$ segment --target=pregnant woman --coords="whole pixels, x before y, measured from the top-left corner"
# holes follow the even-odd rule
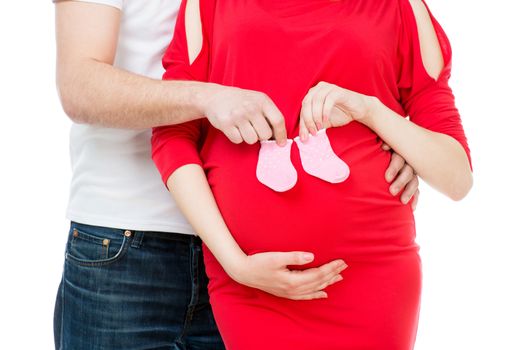
[[[406,160],[425,181],[454,200],[462,199],[471,188],[472,180],[468,145],[448,82],[451,63],[450,45],[444,32],[421,0],[290,0],[274,1],[252,0],[187,0],[181,6],[173,42],[165,56],[166,79],[199,80],[264,92],[273,100],[284,116],[289,139],[300,138],[296,143],[285,146],[297,176],[297,181],[279,192],[261,184],[256,174],[261,144],[236,144],[202,119],[179,125],[154,129],[153,157],[168,187],[207,246],[205,257],[211,299],[217,323],[229,350],[275,349],[405,350],[413,348],[417,328],[421,286],[421,269],[412,210],[390,194],[383,174],[389,163],[390,153],[382,149],[381,138]],[[349,267],[341,273],[342,282],[319,287],[324,298],[302,301],[286,300],[240,284],[234,271],[248,256],[260,252],[294,250],[314,252],[313,266],[337,259],[344,259]],[[311,175],[300,148],[324,137],[328,137],[333,153],[350,167],[350,176],[335,183]],[[234,130],[245,140],[255,139],[258,126],[249,124]]]

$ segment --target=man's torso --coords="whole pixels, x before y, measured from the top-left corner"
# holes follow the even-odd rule
[[[151,160],[150,140],[151,130],[130,130],[112,129],[85,125],[73,124],[70,139],[70,147],[72,167],[73,172],[67,216],[70,220],[93,225],[139,230],[193,233],[192,229],[171,198]],[[103,4],[120,8],[122,13],[117,51],[114,65],[119,68],[155,79],[160,79],[163,72],[161,61],[162,56],[171,39],[180,1],[176,0],[82,0],[80,1]]]

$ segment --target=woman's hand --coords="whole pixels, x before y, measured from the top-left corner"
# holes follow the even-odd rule
[[[306,300],[327,298],[328,296],[324,289],[329,286],[342,280],[342,276],[340,274],[347,266],[343,260],[335,260],[318,267],[304,270],[290,270],[289,266],[297,266],[304,265],[313,261],[314,257],[312,253],[298,252],[266,252],[247,256],[246,254],[241,260],[233,262],[234,268],[229,267],[226,271],[233,279],[239,283],[250,287],[255,288],[276,296],[293,300]]]
[[[308,133],[315,134],[319,129],[331,127],[343,126],[354,120],[361,121],[367,118],[375,104],[375,97],[362,94],[342,88],[336,85],[325,82],[321,82],[309,90],[302,103],[302,107],[300,115],[300,137],[302,141],[307,139]]]
[[[169,177],[167,184],[179,207],[208,248],[230,277],[236,281],[247,286],[259,289],[277,296],[295,300],[304,300],[322,298],[327,296],[323,289],[341,280],[340,273],[348,266],[341,260],[336,260],[321,266],[300,271],[289,269],[289,266],[300,266],[310,263],[314,260],[314,254],[307,252],[267,252],[247,256],[235,240],[224,221],[207,180],[205,172],[201,166],[194,164],[189,164],[179,168]]]
[[[308,92],[303,101],[300,119],[300,137],[302,141],[308,139],[308,133],[315,134],[319,129],[323,128],[343,126],[354,120],[365,124],[378,105],[378,99],[373,96],[369,96],[345,89],[330,83],[320,82]],[[386,181],[391,183],[390,192],[394,197],[401,192],[400,200],[406,205],[413,197],[412,210],[416,209],[419,192],[418,188],[419,184],[417,175],[412,167],[398,154],[392,150],[385,142],[382,146],[383,150],[392,152],[391,160],[385,175]]]

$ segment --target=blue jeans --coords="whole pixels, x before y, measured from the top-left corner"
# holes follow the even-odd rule
[[[85,225],[72,222],[67,243],[63,276],[57,294],[54,319],[54,329],[56,350],[110,350],[177,349],[194,350],[225,349],[214,320],[207,291],[207,277],[205,273],[200,238],[192,236],[173,233],[130,231]]]

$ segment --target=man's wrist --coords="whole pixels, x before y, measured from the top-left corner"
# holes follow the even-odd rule
[[[168,120],[167,124],[176,124],[182,122],[186,122],[197,119],[204,118],[209,104],[208,99],[214,92],[216,84],[194,81],[163,81],[166,85],[168,103],[166,108],[170,111],[168,114],[171,118],[178,118],[178,111],[181,111],[179,119]]]
[[[208,115],[208,111],[210,104],[211,98],[218,88],[218,84],[202,82],[192,82],[191,90],[191,94],[192,104],[195,110],[199,113],[199,117],[205,117]]]

